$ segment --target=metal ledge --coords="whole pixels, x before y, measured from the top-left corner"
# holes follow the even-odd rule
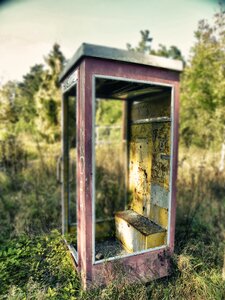
[[[79,60],[83,57],[91,57],[107,59],[125,62],[138,64],[143,65],[147,65],[155,67],[167,69],[177,71],[179,72],[183,70],[183,62],[179,60],[170,59],[168,58],[151,55],[130,51],[114,48],[96,45],[84,43],[77,50],[72,58],[67,64],[62,72],[59,77],[60,83],[71,70],[72,72],[72,68],[76,66]]]

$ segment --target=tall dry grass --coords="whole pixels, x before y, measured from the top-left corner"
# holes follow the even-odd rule
[[[218,171],[218,154],[203,153],[193,149],[189,151],[186,149],[180,153],[178,182],[176,236],[175,253],[173,257],[172,273],[169,277],[154,281],[146,285],[140,283],[129,285],[125,277],[120,277],[118,271],[118,279],[103,289],[97,289],[87,292],[83,291],[80,287],[79,277],[72,273],[70,259],[63,266],[63,273],[55,273],[55,261],[60,262],[65,255],[64,251],[58,251],[59,235],[40,238],[44,231],[48,232],[50,228],[58,227],[60,218],[60,190],[55,179],[55,158],[44,159],[42,162],[34,160],[32,164],[28,164],[28,168],[12,179],[9,174],[0,173],[1,187],[1,203],[0,227],[1,231],[0,262],[0,272],[4,281],[4,291],[1,295],[2,299],[44,299],[127,299],[141,300],[150,299],[179,299],[223,300],[225,295],[225,284],[222,278],[223,259],[224,255],[225,221],[225,174]],[[26,276],[28,260],[31,266],[39,266],[36,272],[30,270],[34,277]],[[17,245],[21,238],[21,234],[25,235],[26,246],[20,249]],[[48,250],[55,244],[57,239],[57,246],[51,254]],[[29,250],[26,245],[32,243],[33,247]],[[42,271],[49,275],[38,276]],[[38,255],[30,256],[34,252],[38,251]],[[47,256],[48,264],[44,264]],[[16,250],[16,256],[11,254]],[[42,263],[46,269],[42,270]],[[22,276],[23,280],[16,280]],[[9,237],[12,241],[6,241]]]

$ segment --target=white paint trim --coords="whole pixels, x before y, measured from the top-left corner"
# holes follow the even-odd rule
[[[93,176],[92,179],[92,263],[93,265],[108,261],[114,260],[126,257],[139,255],[139,254],[156,251],[156,250],[165,249],[169,247],[170,236],[171,216],[170,217],[171,211],[171,199],[172,192],[171,194],[172,182],[172,174],[173,148],[174,119],[173,121],[174,112],[173,110],[174,104],[173,106],[174,100],[174,84],[169,84],[151,81],[131,79],[131,78],[120,77],[112,76],[107,76],[95,74],[92,77],[92,172]],[[166,87],[171,87],[171,128],[170,128],[171,134],[171,146],[170,177],[170,183],[169,202],[168,219],[167,240],[167,244],[162,246],[148,249],[130,254],[121,256],[110,257],[110,258],[97,261],[95,259],[95,174],[95,116],[95,82],[96,78],[119,80],[128,82],[143,83],[151,85]],[[121,99],[117,101],[122,101]]]
[[[95,207],[95,203],[96,199],[95,194],[96,189],[95,188],[96,168],[95,157],[95,119],[96,111],[95,113],[96,108],[95,101],[96,97],[95,96],[95,77],[93,74],[92,79],[92,200],[91,198],[92,202],[92,264],[96,263],[95,262],[95,224],[96,220]]]
[[[159,250],[168,249],[168,245],[163,245],[163,246],[152,248],[151,248],[144,250],[132,253],[119,256],[116,256],[100,260],[94,262],[96,263],[93,264],[97,265],[95,264],[103,263],[109,261],[111,261],[124,258],[135,256],[146,253],[155,251]]]
[[[63,240],[71,254],[76,264],[78,265],[78,253],[74,247],[69,244],[68,243],[66,239],[63,239]]]
[[[77,73],[76,88],[76,220],[77,226],[76,230],[76,234],[77,252],[75,249],[76,253],[75,260],[77,259],[76,263],[77,263],[78,266],[79,259],[78,246],[78,230],[79,226],[78,226],[79,221],[78,214],[78,175],[77,177],[78,169],[78,146],[77,142],[78,132],[78,113],[78,96],[79,86],[78,75]],[[78,69],[77,72],[78,74]]]
[[[173,162],[174,154],[173,156],[174,146],[174,106],[174,85],[171,90],[171,121],[170,132],[171,136],[170,141],[171,141],[170,152],[171,159],[170,160],[170,175],[169,194],[169,198],[168,217],[168,224],[167,241],[167,245],[171,244],[170,243],[170,238],[171,220],[171,215],[172,197],[173,178]]]
[[[151,85],[162,86],[171,87],[171,88],[175,85],[170,84],[151,81],[142,80],[127,78],[123,77],[109,76],[94,74],[93,76],[96,78],[108,79],[124,81],[128,82],[141,83],[145,83]],[[119,98],[119,101],[123,101],[125,100],[120,100]]]

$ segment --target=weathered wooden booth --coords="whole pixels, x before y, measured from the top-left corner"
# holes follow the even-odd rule
[[[181,61],[88,44],[82,44],[65,68],[60,77],[63,95],[62,104],[62,158],[60,162],[59,176],[62,175],[62,230],[81,276],[85,287],[92,283],[103,284],[117,276],[118,269],[113,266],[120,265],[129,280],[140,280],[145,281],[169,275],[169,259],[174,247],[178,135],[178,120],[179,76],[182,66]]]

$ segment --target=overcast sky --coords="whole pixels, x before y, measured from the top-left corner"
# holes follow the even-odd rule
[[[203,18],[211,20],[218,7],[217,0],[13,0],[0,0],[0,83],[13,79],[20,80],[23,75],[27,73],[32,65],[43,62],[43,56],[49,52],[54,42],[58,42],[61,46],[63,52],[67,58],[70,58],[82,42],[84,42],[116,47],[125,49],[127,41],[135,46],[140,39],[140,30],[149,29],[154,40],[153,45],[156,48],[159,42],[168,46],[173,45],[178,46],[187,58],[189,51],[194,41],[194,37],[193,32],[196,30],[198,21]]]

